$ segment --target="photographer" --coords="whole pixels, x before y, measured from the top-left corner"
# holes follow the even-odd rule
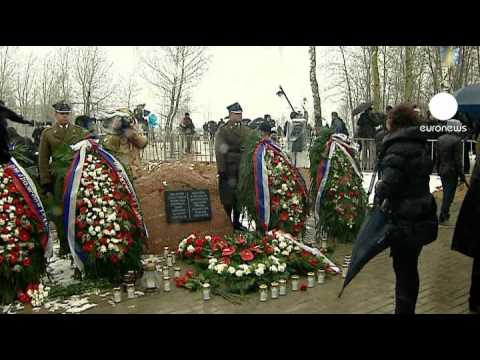
[[[124,116],[117,116],[113,119],[111,133],[104,138],[103,142],[103,146],[117,158],[121,162],[125,165],[127,172],[133,176],[133,178],[137,177],[140,166],[140,150],[146,147],[148,141],[146,137],[141,135],[137,129],[132,124],[130,116],[127,114]]]

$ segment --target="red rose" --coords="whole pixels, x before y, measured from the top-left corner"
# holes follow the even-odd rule
[[[85,214],[87,212],[87,208],[86,207],[82,207],[81,209],[80,207],[80,212],[81,214]]]
[[[193,277],[193,271],[192,270],[188,270],[186,273],[186,276],[189,278]]]
[[[114,264],[116,264],[119,260],[118,256],[115,254],[114,254],[110,256],[110,261]]]
[[[204,239],[199,239],[195,240],[194,245],[195,243],[195,247],[202,247],[204,243]]]
[[[30,240],[30,234],[26,231],[22,229],[20,232],[20,233],[19,237],[21,241],[25,242],[29,240]]]
[[[232,247],[227,247],[222,250],[222,256],[227,257],[228,257],[234,254],[235,252],[235,248],[231,246]]]
[[[34,217],[34,212],[29,208],[28,207],[25,211],[25,215],[30,218],[33,217]]]
[[[300,285],[300,290],[302,291],[306,291],[307,289],[307,284],[303,283]]]
[[[215,242],[215,243],[220,241],[221,239],[221,237],[217,235],[213,235],[212,238],[212,243]]]
[[[246,249],[240,252],[240,255],[243,261],[250,261],[254,259],[254,255],[253,254],[250,250]]]
[[[17,190],[16,186],[14,184],[10,184],[8,187],[9,194],[10,193],[15,193]]]
[[[83,222],[79,222],[81,221],[77,222],[76,226],[81,230],[83,230],[86,226],[87,225]]]
[[[265,253],[268,255],[273,253],[274,251],[273,247],[269,246],[271,245],[266,245],[265,248]]]
[[[31,299],[30,298],[28,295],[22,292],[23,293],[19,293],[17,297],[20,302],[26,304],[24,303],[29,303]]]
[[[90,253],[93,249],[93,242],[91,241],[89,241],[85,243],[82,248],[84,252]]]
[[[22,265],[25,267],[29,267],[31,265],[31,261],[30,258],[26,257],[28,258],[24,258],[22,262]]]
[[[202,250],[202,247],[198,246],[196,247],[195,248],[195,254],[197,255],[201,254]]]
[[[15,265],[17,261],[17,255],[14,253],[10,253],[9,256],[9,261],[10,265]]]
[[[288,212],[284,211],[281,212],[279,217],[282,222],[283,222],[287,221],[289,217]]]

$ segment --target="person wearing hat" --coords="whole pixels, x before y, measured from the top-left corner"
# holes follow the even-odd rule
[[[146,147],[148,141],[147,137],[141,135],[139,131],[132,122],[132,118],[129,113],[125,112],[125,115],[121,115],[121,111],[116,113],[119,114],[115,116],[112,123],[112,129],[109,134],[103,140],[102,145],[124,165],[128,174],[133,176],[133,178],[137,177],[141,165],[140,154],[140,150]]]
[[[440,223],[446,222],[450,217],[449,209],[454,198],[459,180],[463,182],[465,181],[465,176],[463,171],[462,156],[462,144],[460,136],[462,125],[460,121],[451,119],[445,122],[447,127],[447,133],[439,137],[437,143],[437,151],[436,166],[438,174],[441,179],[443,191],[443,196],[441,210],[439,218]]]
[[[266,122],[261,123],[259,127],[260,133],[261,131],[262,140],[270,140],[271,138],[272,132],[272,128],[271,124],[267,121],[264,121]]]
[[[243,148],[243,143],[252,130],[241,123],[243,110],[238,102],[226,107],[229,112],[228,121],[221,127],[217,131],[215,139],[215,151],[219,181],[219,186],[220,198],[228,217],[229,217],[235,230],[245,231],[246,230],[240,223],[240,207],[238,203],[238,199],[237,188],[240,164]]]
[[[63,201],[63,192],[59,187],[54,185],[62,181],[63,175],[54,176],[54,171],[57,167],[56,164],[59,160],[55,158],[55,153],[63,147],[75,144],[83,140],[86,136],[86,131],[81,127],[71,123],[71,107],[66,103],[62,101],[53,105],[55,122],[53,126],[44,130],[41,135],[40,140],[38,161],[40,182],[47,197],[52,198],[53,196],[54,206],[49,213],[56,226],[57,232],[60,242],[60,254],[63,255],[69,253],[69,247],[63,227],[62,217]],[[50,158],[52,158],[52,162],[50,164]]]

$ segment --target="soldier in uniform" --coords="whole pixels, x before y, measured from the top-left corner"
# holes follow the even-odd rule
[[[243,149],[242,145],[245,138],[250,134],[252,130],[242,124],[242,109],[239,103],[235,103],[227,107],[229,114],[228,121],[222,126],[218,128],[215,139],[215,150],[219,183],[220,198],[228,217],[231,219],[234,229],[242,231],[246,230],[240,223],[240,207],[238,203],[237,185],[239,173],[240,161]]]
[[[51,127],[44,130],[41,135],[39,149],[39,167],[40,183],[43,188],[46,195],[49,199],[53,197],[54,205],[49,213],[56,226],[57,232],[60,242],[60,254],[64,255],[70,252],[62,221],[63,205],[63,192],[53,185],[63,180],[55,177],[52,170],[56,168],[55,164],[56,160],[54,156],[56,150],[66,145],[72,145],[77,143],[85,138],[86,134],[84,129],[71,123],[70,121],[71,107],[63,101],[53,105],[55,112],[55,124]],[[49,163],[52,156],[52,164]]]

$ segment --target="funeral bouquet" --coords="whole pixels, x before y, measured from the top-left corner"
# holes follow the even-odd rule
[[[49,236],[48,222],[33,181],[13,157],[8,164],[0,164],[0,304],[8,304],[14,301],[18,294],[24,292],[30,283],[38,283],[40,279],[46,270],[46,264],[45,257],[51,255],[51,242]]]
[[[240,200],[250,219],[256,223],[257,229],[269,230],[274,229],[281,230],[296,236],[304,232],[307,213],[307,193],[304,181],[297,169],[292,166],[286,156],[277,145],[270,140],[264,140],[252,139],[246,146],[240,169],[240,181],[239,188]]]
[[[363,185],[362,175],[356,160],[356,148],[344,137],[333,134],[326,128],[316,140],[311,149],[310,155],[311,165],[311,176],[312,180],[311,200],[315,207],[315,214],[317,221],[317,226],[321,227],[331,236],[344,241],[353,241],[363,222],[367,209],[367,197]]]
[[[280,231],[272,231],[263,236],[259,236],[253,233],[238,234],[222,237],[215,235],[200,236],[193,234],[181,241],[176,252],[186,262],[197,265],[197,269],[201,271],[202,276],[214,284],[222,284],[229,292],[245,292],[256,288],[259,284],[272,282],[281,278],[286,278],[291,273],[305,274],[312,268],[321,268],[325,263],[318,257],[315,263],[309,258],[303,257],[301,248],[297,246],[291,236]]]
[[[78,267],[85,272],[86,276],[92,278],[106,278],[113,282],[119,282],[122,275],[129,270],[138,270],[141,265],[141,251],[146,232],[134,190],[122,166],[108,153],[90,139],[75,145],[76,154],[65,179],[64,214],[64,223],[73,256]]]

